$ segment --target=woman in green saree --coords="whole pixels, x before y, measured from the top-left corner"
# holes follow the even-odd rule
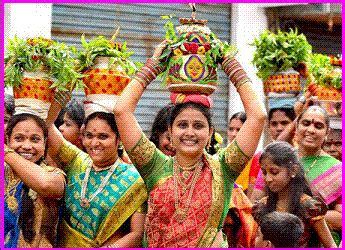
[[[67,176],[67,183],[65,193],[63,217],[59,228],[58,247],[76,248],[99,247],[140,247],[142,239],[145,218],[143,205],[147,198],[147,193],[144,183],[134,166],[123,161],[118,153],[119,138],[113,113],[94,112],[85,119],[85,127],[82,142],[87,153],[66,141],[54,125],[54,121],[62,107],[55,100],[51,106],[47,122],[49,131],[48,142],[51,157],[63,165]]]
[[[223,65],[224,69],[230,76],[231,81],[235,85],[243,103],[248,118],[236,137],[234,142],[230,144],[216,156],[212,156],[206,153],[205,148],[209,141],[213,131],[210,113],[210,98],[199,94],[181,95],[172,94],[171,99],[176,105],[172,108],[169,125],[169,132],[172,143],[176,151],[175,157],[164,155],[143,133],[134,115],[135,108],[146,87],[162,69],[158,65],[158,59],[163,48],[159,46],[156,50],[154,55],[126,88],[122,94],[114,109],[115,117],[123,144],[131,159],[143,178],[149,191],[148,210],[145,224],[146,244],[150,247],[219,247],[223,246],[222,228],[224,219],[228,211],[231,194],[235,180],[255,151],[261,134],[266,116],[263,106],[257,97],[250,81],[236,59],[232,57],[224,58],[227,63]],[[251,134],[249,138],[244,135]]]

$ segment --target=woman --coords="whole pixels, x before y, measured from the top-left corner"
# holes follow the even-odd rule
[[[307,181],[305,178],[305,174],[293,147],[288,142],[275,142],[268,145],[264,150],[260,158],[260,163],[265,182],[268,195],[255,204],[253,209],[256,220],[260,221],[262,217],[271,212],[275,211],[292,213],[299,217],[304,222],[304,232],[298,243],[298,247],[320,247],[320,242],[324,248],[337,247],[327,226],[325,219],[327,208],[324,202],[317,197],[313,197]]]
[[[81,135],[81,128],[83,124],[85,117],[85,113],[82,105],[79,103],[74,99],[72,99],[66,106],[63,111],[64,112],[63,117],[63,122],[58,128],[61,133],[65,139],[75,145],[79,148],[82,149]]]
[[[159,110],[156,116],[152,125],[151,132],[150,141],[152,141],[156,146],[158,148],[165,154],[167,155],[174,156],[175,154],[175,149],[172,147],[168,131],[168,124],[171,110],[173,106],[170,104],[166,106],[165,106]]]
[[[246,114],[243,112],[238,112],[234,114],[233,114],[229,120],[228,124],[227,133],[228,143],[232,142],[235,138],[240,129],[243,125],[243,124],[246,120]]]
[[[285,134],[295,135],[298,146],[298,155],[306,175],[306,177],[310,184],[311,189],[314,195],[318,196],[328,205],[329,209],[325,216],[326,221],[331,230],[337,244],[339,244],[340,237],[337,237],[336,231],[341,232],[342,227],[341,223],[342,213],[342,205],[341,201],[342,197],[341,191],[342,187],[342,169],[341,162],[326,153],[322,149],[322,145],[329,131],[329,117],[324,109],[318,106],[310,106],[300,114],[296,122],[296,127],[292,124],[286,128],[290,131],[284,131]],[[257,180],[256,188],[263,191],[262,179]]]
[[[248,118],[238,134],[234,142],[213,158],[204,151],[213,132],[209,106],[210,101],[207,97],[199,95],[187,95],[184,99],[184,103],[178,104],[172,108],[169,125],[169,132],[172,143],[176,150],[175,157],[166,156],[151,142],[146,138],[136,120],[134,113],[137,104],[145,88],[161,70],[158,64],[158,59],[164,47],[164,43],[156,49],[154,55],[125,89],[114,109],[115,116],[124,147],[128,152],[131,159],[144,179],[149,192],[148,213],[146,219],[145,230],[147,245],[151,247],[220,247],[224,242],[221,230],[223,222],[228,210],[231,194],[235,179],[240,173],[257,146],[262,130],[266,114],[242,68],[234,58],[225,58],[223,65],[226,72],[233,73],[227,66],[230,61],[236,64],[236,70],[241,70],[241,81],[237,74],[229,79],[236,85],[244,105]],[[244,135],[249,133],[253,136],[245,139]]]
[[[60,102],[63,106],[64,100],[58,102],[54,101],[51,106],[47,121],[49,132],[48,141],[51,155],[55,161],[59,162],[63,165],[66,172],[68,182],[65,193],[65,202],[62,222],[59,229],[59,247],[121,247],[125,248],[132,247],[140,247],[143,233],[144,223],[143,205],[147,197],[147,193],[144,183],[139,174],[133,166],[122,161],[118,152],[119,138],[113,113],[95,112],[86,117],[85,126],[82,142],[86,153],[65,140],[62,135],[54,125],[54,121],[61,108]]]
[[[5,145],[5,228],[5,247],[10,248],[38,248],[40,247],[49,248],[54,246],[57,226],[58,212],[58,199],[63,197],[65,185],[65,178],[64,174],[60,169],[47,166],[43,161],[46,149],[46,143],[48,132],[45,122],[37,116],[30,114],[18,114],[13,116],[9,121],[6,132],[8,146]]]

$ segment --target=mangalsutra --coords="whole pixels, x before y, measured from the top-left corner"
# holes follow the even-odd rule
[[[86,191],[92,166],[92,164],[86,169],[85,176],[83,180],[82,185],[80,196],[80,204],[82,208],[87,209],[90,207],[90,203],[104,188],[108,182],[111,176],[114,172],[116,168],[119,164],[119,158],[118,158],[108,171],[107,175],[105,177],[98,188],[89,198],[88,200],[86,197]]]
[[[305,172],[305,176],[307,176],[307,175],[311,170],[314,166],[318,160],[320,156],[319,154],[316,158],[308,168]]]

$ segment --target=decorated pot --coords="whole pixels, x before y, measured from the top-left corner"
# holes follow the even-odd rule
[[[300,74],[296,71],[292,69],[289,70],[275,73],[275,74],[269,76],[264,82],[264,92],[266,95],[271,92],[280,93],[297,93],[302,90],[301,89]]]
[[[214,36],[209,28],[205,25],[207,21],[205,20],[198,20],[191,18],[180,18],[180,22],[182,25],[176,28],[178,32],[180,42],[172,46],[172,55],[169,59],[167,69],[167,76],[165,80],[167,84],[169,91],[174,92],[184,93],[186,92],[191,93],[191,92],[209,95],[213,93],[216,89],[217,83],[217,69],[216,64],[210,64],[206,59],[213,60],[210,54],[211,45],[215,40]]]
[[[120,95],[131,79],[122,68],[121,66],[115,63],[114,65],[109,65],[110,57],[104,57],[98,56],[95,60],[94,66],[90,69],[86,70],[84,73],[86,76],[82,79],[86,87],[84,89],[86,96],[93,94],[101,94]]]
[[[18,87],[14,87],[13,90],[15,102],[15,114],[24,113],[31,113],[37,115],[43,119],[46,119],[49,108],[52,100],[54,96],[54,89],[50,87],[53,83],[53,80],[49,76],[44,70],[38,70],[34,72],[23,72],[22,84]]]
[[[328,87],[315,84],[311,83],[313,84],[309,84],[308,89],[310,91],[313,96],[317,96],[318,100],[331,101],[335,101],[335,102],[343,100],[342,99],[342,94],[341,89],[337,89],[333,87]]]
[[[110,57],[105,57],[100,56],[96,57],[94,66],[83,73],[86,75],[83,80],[86,87],[84,89],[86,97],[84,104],[85,113],[86,117],[95,112],[101,112],[112,113],[113,108],[119,96],[130,81],[131,79],[126,73],[120,65],[116,63],[110,65]]]

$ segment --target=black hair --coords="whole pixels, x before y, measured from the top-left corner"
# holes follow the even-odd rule
[[[23,234],[24,240],[30,243],[34,240],[35,236],[34,221],[35,216],[34,211],[34,204],[33,200],[29,197],[29,187],[24,184],[23,186],[22,201],[22,207],[18,222]],[[32,120],[43,130],[44,139],[48,138],[48,130],[45,121],[37,116],[32,114],[26,113],[21,114],[13,115],[9,121],[6,130],[6,134],[9,138],[11,136],[14,128],[18,123],[23,121]],[[39,165],[43,161],[43,157],[34,163]],[[47,147],[46,147],[44,155],[46,155]]]
[[[165,106],[159,110],[154,120],[152,125],[151,132],[150,141],[152,141],[157,147],[159,144],[159,138],[162,134],[168,130],[168,123],[170,115],[171,109],[174,107],[172,106],[174,105],[170,104],[166,106]]]
[[[229,123],[234,119],[238,119],[243,123],[245,122],[247,118],[245,112],[239,111],[241,112],[238,112],[232,115],[231,118],[230,118],[228,123]]]
[[[13,96],[5,93],[5,109],[8,114],[13,115],[14,111],[15,111],[15,105]]]
[[[80,128],[83,124],[85,117],[85,112],[82,104],[77,101],[76,99],[72,99],[66,106],[64,109],[64,113],[68,115],[68,117],[72,119],[78,126]]]
[[[102,112],[95,112],[91,114],[86,118],[84,124],[86,129],[87,124],[92,120],[96,118],[102,119],[102,120],[106,121],[109,126],[110,126],[111,130],[115,133],[117,138],[120,139],[120,135],[117,127],[114,114],[110,113]],[[118,150],[118,154],[121,158],[123,154],[123,148],[119,146]]]
[[[302,221],[295,215],[290,213],[274,211],[263,216],[259,224],[261,232],[263,236],[263,240],[269,240],[273,244],[275,248],[290,248],[297,247],[300,239],[304,231],[304,227]]]
[[[283,107],[279,107],[281,108],[273,108],[269,110],[268,117],[268,121],[270,121],[271,120],[274,113],[274,112],[279,111],[284,112],[285,115],[293,122],[296,117],[296,116],[295,112],[293,108]]]
[[[186,102],[188,103],[183,103],[175,105],[172,109],[169,121],[169,126],[172,127],[172,125],[177,116],[184,110],[188,108],[192,108],[197,110],[201,112],[205,117],[206,118],[210,129],[213,127],[212,120],[212,114],[210,108],[207,107],[201,104],[190,102]]]
[[[330,118],[327,112],[323,107],[316,105],[311,105],[313,106],[309,106],[307,109],[303,110],[303,112],[298,116],[297,121],[297,125],[301,119],[305,113],[306,113],[311,110],[314,110],[319,111],[323,114],[325,121],[327,129],[328,131],[330,127]]]
[[[300,202],[302,194],[306,194],[312,197],[312,193],[309,184],[305,178],[304,171],[301,164],[299,160],[295,149],[288,143],[279,141],[268,144],[264,149],[261,155],[259,161],[261,165],[263,159],[270,159],[272,163],[280,167],[286,168],[291,172],[295,166],[297,170],[295,174],[295,177],[290,180],[289,185],[289,199],[288,212],[296,215],[301,218],[303,218],[302,208]],[[276,210],[278,198],[278,195],[269,190],[269,189],[266,185],[266,189],[268,196],[267,203],[263,210],[259,212],[259,217]]]

